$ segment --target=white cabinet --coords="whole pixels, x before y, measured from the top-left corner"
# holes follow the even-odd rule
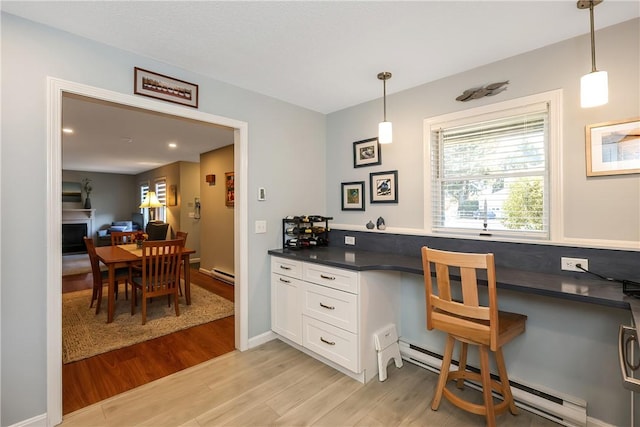
[[[279,258],[272,257],[271,268],[271,322],[273,331],[297,344],[302,345],[302,326],[300,301],[301,303],[302,281],[300,280],[302,273],[302,263]]]
[[[377,358],[373,337],[374,332],[390,323],[398,324],[398,305],[400,290],[400,276],[399,272],[377,271],[360,272],[304,261],[295,261],[272,256],[272,330],[292,342],[299,345],[302,350],[362,382],[366,382],[376,376],[378,371]]]

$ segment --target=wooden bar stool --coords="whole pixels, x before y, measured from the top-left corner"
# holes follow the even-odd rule
[[[498,311],[494,258],[493,254],[476,254],[441,251],[422,246],[422,256],[426,297],[426,321],[428,330],[436,329],[445,332],[447,336],[442,366],[431,407],[436,411],[443,396],[456,406],[469,412],[486,416],[487,426],[496,426],[495,416],[509,409],[512,414],[516,415],[517,411],[511,391],[502,351],[502,346],[524,332],[527,316],[513,313]],[[466,379],[478,382],[482,385],[484,405],[476,404],[462,398],[446,387],[448,381],[454,380],[461,390]],[[469,343],[479,348],[480,362],[480,373],[466,370],[467,350]],[[481,305],[478,296],[477,270],[486,270],[488,288],[488,306]],[[461,343],[459,370],[453,372],[449,370],[456,340]],[[450,276],[450,267],[455,268],[454,273],[459,271],[461,296],[462,301],[455,300],[451,283],[459,280]],[[494,353],[500,381],[492,380],[490,375],[489,352]],[[504,401],[494,404],[492,389],[502,395]],[[431,263],[435,266],[436,280],[436,290],[432,284]]]

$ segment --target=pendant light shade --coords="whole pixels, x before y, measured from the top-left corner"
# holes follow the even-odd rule
[[[608,103],[608,76],[606,71],[597,71],[596,67],[595,50],[594,15],[593,8],[604,0],[579,0],[576,5],[580,9],[589,9],[590,13],[591,59],[592,57],[592,71],[581,78],[581,88],[580,92],[581,98],[581,107],[584,108],[596,107]]]
[[[608,103],[608,76],[606,71],[595,71],[581,77],[581,108],[587,108],[594,107],[606,104]]]
[[[379,123],[378,136],[378,140],[380,144],[388,144],[392,143],[392,123],[386,120],[386,80],[390,79],[392,75],[390,72],[382,72],[377,75],[378,79],[383,81],[383,113],[384,111],[383,121]]]
[[[392,123],[387,121],[379,122],[378,135],[378,139],[380,144],[387,144],[392,143]]]

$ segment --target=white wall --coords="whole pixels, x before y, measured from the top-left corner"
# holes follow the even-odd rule
[[[327,115],[327,164],[332,167],[326,181],[328,214],[334,216],[336,224],[364,226],[369,220],[384,216],[387,227],[402,227],[422,230],[425,204],[423,198],[425,169],[423,165],[423,122],[425,118],[556,89],[563,89],[563,178],[564,240],[583,243],[592,246],[609,245],[610,240],[637,247],[640,240],[640,174],[587,178],[585,166],[585,125],[640,117],[640,20],[636,19],[596,32],[598,68],[608,71],[610,95],[608,105],[583,110],[579,106],[579,81],[581,76],[591,70],[589,37],[585,35],[401,92],[387,96],[387,117],[394,125],[394,144],[382,146],[382,165],[353,169],[352,142],[377,136],[377,124],[382,118],[382,100],[373,101]],[[399,170],[399,203],[395,205],[369,205],[369,172]],[[340,182],[366,181],[366,212],[342,212],[340,202]],[[466,89],[504,80],[510,80],[507,90],[495,96],[467,102],[459,102],[454,99]],[[393,81],[403,77],[395,74],[387,85],[388,90],[393,88]]]
[[[134,65],[199,84],[201,111],[247,122],[249,131],[249,174],[248,190],[249,231],[256,219],[268,220],[268,234],[248,235],[249,261],[249,338],[264,333],[270,329],[269,290],[269,266],[267,250],[279,246],[279,224],[282,217],[293,212],[325,211],[324,192],[307,192],[308,187],[322,187],[325,180],[325,116],[286,103],[207,78],[203,76],[77,37],[2,13],[1,30],[2,58],[2,143],[0,203],[0,224],[2,235],[0,259],[1,368],[1,425],[8,425],[46,413],[46,260],[57,248],[46,248],[46,112],[47,106],[46,77],[50,76],[132,95]],[[307,152],[312,162],[289,162],[292,149]],[[259,203],[254,196],[258,187],[266,187],[269,199]]]

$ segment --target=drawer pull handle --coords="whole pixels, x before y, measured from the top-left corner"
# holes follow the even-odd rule
[[[330,310],[335,310],[335,307],[333,306],[329,306],[324,304],[320,302],[319,305],[323,308]]]
[[[331,276],[323,275],[325,274],[320,274],[320,277],[324,279],[331,280],[335,280],[335,277]]]
[[[291,268],[286,266],[280,265],[280,268],[284,270],[291,270]]]
[[[337,343],[329,341],[326,340],[322,337],[320,337],[320,340],[326,344],[334,346]]]
[[[291,283],[290,281],[282,278],[279,278],[280,281],[284,283]]]

